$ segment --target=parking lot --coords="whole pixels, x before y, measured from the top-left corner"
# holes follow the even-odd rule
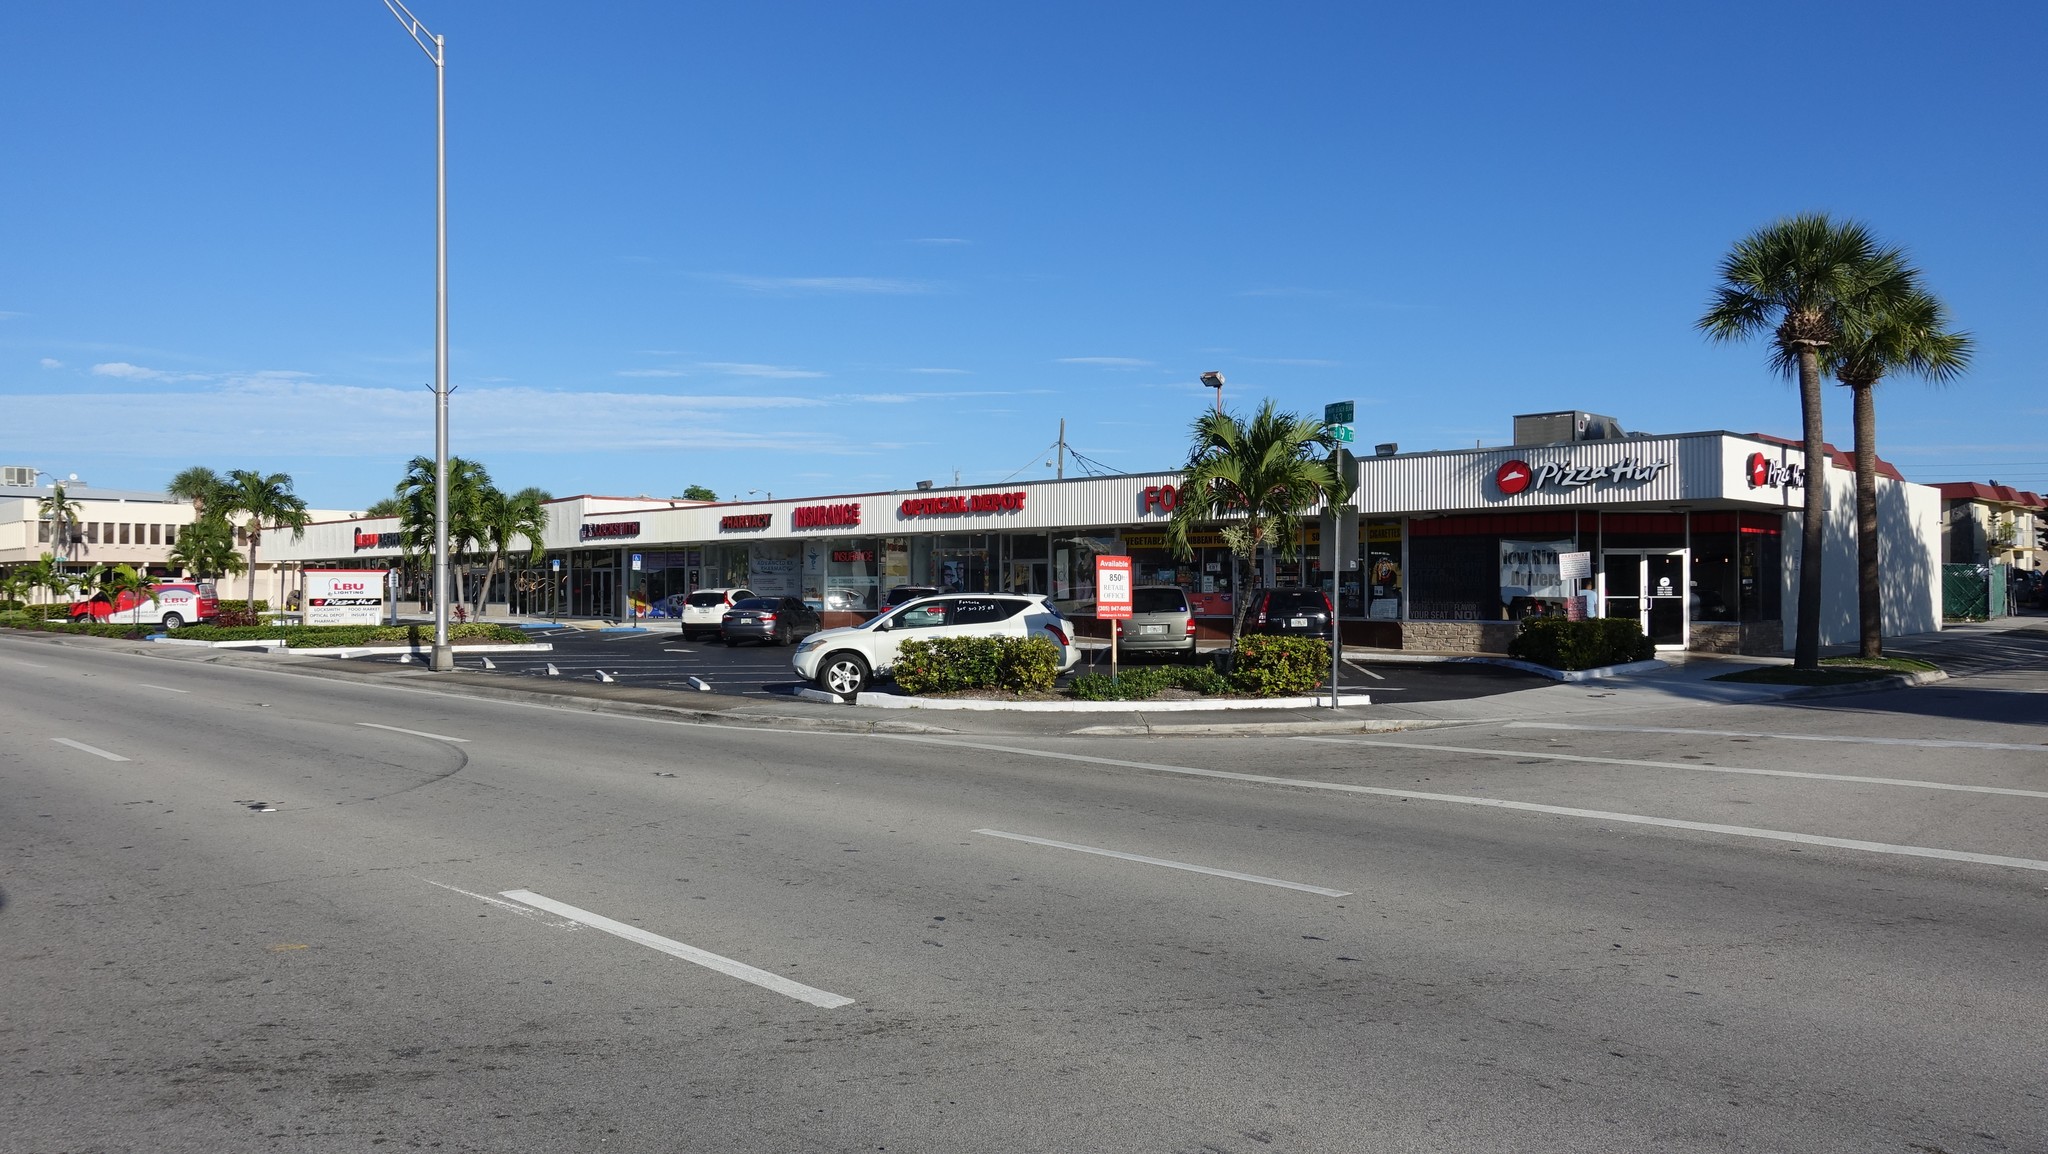
[[[683,641],[676,632],[604,632],[565,627],[532,631],[533,640],[554,644],[553,652],[489,654],[494,669],[482,668],[483,657],[456,651],[459,666],[501,676],[516,677],[558,677],[600,681],[599,671],[619,683],[697,692],[692,677],[705,682],[712,692],[753,697],[787,697],[801,684],[789,665],[795,648],[745,644],[731,649],[717,641]],[[1373,661],[1347,658],[1341,684],[1344,691],[1370,693],[1378,703],[1396,704],[1484,697],[1550,684],[1545,678],[1517,670],[1483,664]],[[1107,671],[1107,650],[1088,650],[1076,672]]]

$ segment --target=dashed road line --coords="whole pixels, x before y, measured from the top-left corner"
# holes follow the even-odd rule
[[[137,683],[139,687],[181,694],[188,694],[192,691],[189,690],[149,683]]]
[[[68,738],[57,737],[49,739],[55,743],[88,753],[113,762],[130,762],[130,758]]]
[[[853,999],[804,985],[781,976],[578,908],[527,890],[501,891],[499,896],[537,908],[698,965],[824,1009],[832,1009],[854,1004]]]
[[[462,738],[374,723],[364,722],[357,722],[358,726],[373,728],[415,736],[455,743],[468,743],[470,739]]]
[[[1510,721],[1503,728],[1730,737],[1773,739],[1777,740],[1902,746],[1932,748],[1960,748],[2041,752],[2048,751],[2048,743],[2034,745],[1963,740],[1895,738],[1781,733],[1682,728],[1584,725],[1580,724]]]
[[[1350,892],[1166,859],[985,828],[972,831],[978,834],[1095,855],[1305,892],[1332,897],[1350,896]]]
[[[2048,791],[1948,783],[1923,780],[1720,766],[1697,763],[1654,761],[1533,751],[1505,750],[1409,742],[1302,735],[1294,740],[1357,746],[1465,754],[1510,759],[1533,759],[1620,766],[1867,784],[2048,799]]]

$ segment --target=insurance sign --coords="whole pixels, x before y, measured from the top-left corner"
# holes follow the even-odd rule
[[[378,625],[382,619],[387,573],[383,570],[305,570],[304,623],[308,625]]]

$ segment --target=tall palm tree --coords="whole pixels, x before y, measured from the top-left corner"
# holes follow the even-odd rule
[[[228,488],[221,496],[223,519],[231,519],[237,513],[247,514],[248,560],[248,612],[256,612],[256,588],[257,552],[264,526],[292,528],[294,539],[301,536],[309,520],[304,501],[293,493],[293,479],[285,473],[263,474],[254,470],[232,470],[227,478]]]
[[[1191,447],[1179,491],[1180,498],[1167,525],[1168,545],[1180,559],[1191,559],[1190,533],[1200,523],[1223,521],[1221,534],[1232,552],[1234,601],[1232,640],[1235,649],[1248,599],[1240,564],[1255,561],[1261,548],[1278,548],[1290,555],[1299,548],[1302,514],[1323,497],[1337,504],[1349,491],[1335,464],[1336,444],[1319,421],[1279,411],[1269,397],[1247,424],[1234,413],[1205,412],[1190,424]]]
[[[53,593],[63,567],[52,553],[43,553],[37,560],[22,564],[15,571],[25,583],[25,590],[33,601],[34,591],[41,590],[47,593]]]
[[[50,495],[38,500],[38,517],[52,522],[52,541],[57,553],[69,561],[76,561],[78,552],[84,546],[81,528],[82,507],[68,496],[63,482],[55,482],[51,487]]]
[[[507,557],[515,541],[523,537],[528,544],[527,561],[529,565],[538,563],[545,554],[544,540],[549,521],[546,503],[552,498],[547,492],[535,487],[528,487],[508,496],[492,485],[479,497],[482,543],[492,559],[474,602],[475,616],[481,620],[490,584],[497,574],[506,570]]]
[[[168,495],[191,504],[199,516],[220,513],[232,488],[228,480],[209,467],[193,466],[182,470],[173,477],[166,490]]]
[[[409,460],[405,474],[393,491],[398,501],[401,537],[409,569],[423,555],[431,560],[434,537],[437,478],[435,462],[432,457],[417,456]],[[482,494],[493,486],[489,474],[480,462],[453,456],[448,460],[448,547],[450,564],[458,557],[472,553],[485,538],[482,514]],[[459,585],[452,596],[459,602],[462,596]]]
[[[1827,358],[1837,380],[1852,391],[1854,404],[1859,626],[1860,654],[1871,659],[1882,655],[1882,594],[1876,499],[1876,442],[1874,388],[1885,375],[1896,373],[1916,375],[1938,384],[1951,381],[1968,367],[1974,342],[1969,333],[1950,331],[1946,305],[1916,284],[1918,273],[1914,269],[1915,287],[1902,298],[1850,321]]]
[[[1911,271],[1899,249],[1880,246],[1866,227],[1856,222],[1835,222],[1822,212],[1787,217],[1740,240],[1718,267],[1721,281],[1697,326],[1716,341],[1734,341],[1768,334],[1772,342],[1772,366],[1799,383],[1806,464],[1794,666],[1814,669],[1819,664],[1822,561],[1827,474],[1822,418],[1821,363],[1824,353],[1839,340],[1844,327],[1866,312],[1902,298],[1911,286]]]

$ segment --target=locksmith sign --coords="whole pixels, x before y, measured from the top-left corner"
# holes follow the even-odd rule
[[[386,570],[313,570],[305,570],[304,624],[313,626],[336,625],[377,625],[381,622],[386,588]]]

